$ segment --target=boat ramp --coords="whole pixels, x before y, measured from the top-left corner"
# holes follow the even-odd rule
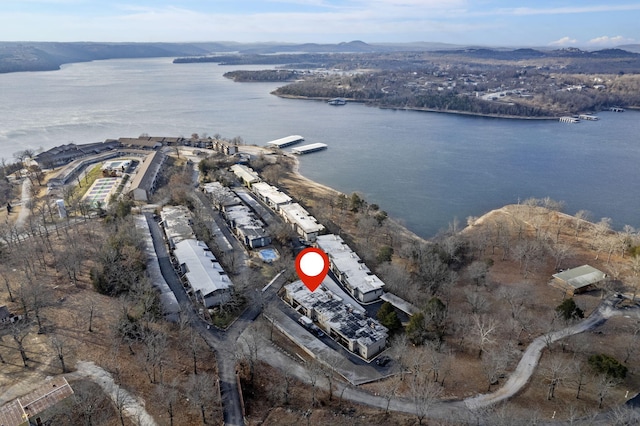
[[[311,144],[298,147],[292,148],[292,153],[300,155],[314,152],[326,149],[328,145],[321,143],[315,143]]]

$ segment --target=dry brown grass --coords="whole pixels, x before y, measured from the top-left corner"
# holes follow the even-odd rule
[[[147,410],[160,425],[169,424],[169,418],[165,406],[158,401],[157,390],[159,385],[151,382],[144,369],[143,347],[141,343],[132,344],[135,354],[131,354],[126,344],[122,343],[114,331],[121,312],[121,303],[119,299],[100,295],[93,290],[88,273],[91,261],[86,259],[79,283],[75,286],[66,279],[62,272],[56,272],[52,264],[42,278],[49,303],[42,311],[46,334],[37,334],[37,325],[31,325],[31,331],[24,343],[29,358],[28,367],[24,367],[15,345],[10,336],[5,334],[0,347],[0,351],[5,361],[0,372],[0,402],[5,402],[28,392],[45,376],[62,374],[60,364],[48,340],[55,335],[64,338],[71,349],[64,360],[71,371],[77,361],[91,361],[111,373],[120,385],[144,401]],[[185,395],[185,384],[192,371],[192,362],[184,346],[184,339],[174,325],[161,321],[151,325],[167,334],[163,379],[166,384],[176,384],[181,394],[175,408],[175,419],[181,419],[182,424],[196,424],[200,422],[199,412],[187,402]],[[212,351],[202,350],[199,356],[199,371],[217,375],[216,362]],[[19,304],[10,302],[2,284],[0,304],[6,304],[15,312],[20,312]],[[96,306],[91,333],[88,330],[89,306],[92,302]],[[15,290],[22,278],[17,270],[9,274]],[[101,232],[95,221],[80,226],[92,226],[94,233]],[[221,413],[218,409],[213,420],[216,425],[221,423]],[[74,387],[74,380],[69,383]]]

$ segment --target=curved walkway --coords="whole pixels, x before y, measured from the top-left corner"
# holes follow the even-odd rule
[[[539,362],[542,352],[546,345],[567,337],[593,329],[603,324],[608,319],[614,316],[625,315],[634,315],[640,319],[640,306],[622,309],[616,307],[623,297],[616,295],[603,300],[596,310],[585,320],[560,330],[554,331],[541,336],[534,340],[526,350],[516,369],[501,388],[490,394],[484,394],[458,401],[443,401],[435,403],[431,406],[427,417],[443,419],[474,419],[473,411],[480,408],[489,406],[511,398],[526,386]],[[387,403],[387,398],[375,395],[355,387],[334,381],[334,393],[354,402],[384,409],[388,406],[389,410],[416,415],[416,403],[404,398],[394,397]],[[258,357],[265,362],[278,369],[284,371],[305,383],[310,384],[310,377],[306,366],[288,357],[264,340],[261,348],[258,352]],[[317,386],[328,390],[328,382],[323,376],[316,380]]]
[[[617,314],[615,306],[621,299],[615,296],[604,300],[592,314],[585,320],[560,330],[551,332],[538,337],[528,346],[515,370],[504,385],[493,393],[479,395],[465,400],[465,404],[471,409],[489,406],[512,397],[518,392],[527,384],[539,362],[542,352],[546,345],[550,344],[564,338],[590,330],[602,324],[609,318]]]

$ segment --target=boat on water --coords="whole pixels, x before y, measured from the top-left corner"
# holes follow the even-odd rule
[[[348,102],[343,98],[333,98],[328,101],[328,104],[336,106],[344,105]]]

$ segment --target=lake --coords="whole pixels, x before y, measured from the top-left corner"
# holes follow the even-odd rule
[[[564,124],[553,121],[513,120],[406,111],[383,110],[352,103],[338,107],[321,102],[277,98],[269,93],[279,85],[272,83],[235,83],[223,77],[224,72],[237,69],[264,69],[260,66],[221,66],[214,64],[172,64],[170,59],[111,60],[65,65],[60,71],[0,74],[0,121],[0,157],[13,161],[13,153],[25,148],[44,149],[71,142],[86,143],[121,137],[136,137],[143,133],[158,136],[221,135],[228,138],[241,136],[247,144],[263,145],[268,141],[296,133],[305,136],[305,143],[325,142],[329,149],[300,157],[302,174],[348,194],[356,190],[419,235],[430,238],[456,217],[463,223],[468,215],[478,216],[494,208],[531,197],[549,197],[566,202],[566,211],[571,214],[582,208],[591,212],[594,219],[610,216],[616,229],[628,224],[640,228],[640,112],[630,111],[622,113],[601,112],[599,121]]]

